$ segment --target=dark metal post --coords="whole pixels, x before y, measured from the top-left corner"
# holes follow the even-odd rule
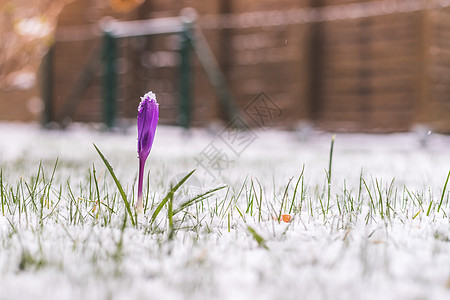
[[[117,96],[117,90],[116,86],[117,82],[117,76],[116,57],[117,55],[116,40],[113,35],[109,32],[105,32],[103,39],[103,87],[103,120],[105,124],[108,128],[113,128],[115,121],[116,110]]]
[[[185,128],[189,128],[191,124],[191,89],[192,81],[191,58],[191,50],[190,46],[192,23],[189,21],[185,21],[183,30],[180,34],[180,45],[179,49],[181,60],[179,72],[180,72],[180,98],[179,107],[178,122],[181,126]]]
[[[54,46],[50,46],[47,52],[42,61],[40,70],[41,76],[41,96],[44,103],[44,108],[42,118],[42,125],[45,126],[49,124],[49,123],[53,121],[53,94],[52,90],[53,74],[53,52]]]

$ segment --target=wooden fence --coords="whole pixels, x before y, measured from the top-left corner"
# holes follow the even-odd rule
[[[198,23],[221,66],[238,107],[244,110],[263,91],[283,113],[273,126],[292,128],[302,121],[308,121],[321,128],[334,131],[394,132],[408,130],[418,122],[440,132],[450,132],[450,34],[449,1],[387,1],[302,0],[292,1],[257,0],[239,1],[216,0],[206,2],[193,0],[188,3],[198,10],[200,15]],[[177,49],[179,40],[175,34],[163,36],[131,38],[120,41],[118,113],[121,118],[134,118],[139,97],[148,90],[157,91],[161,108],[161,123],[177,124],[179,91],[178,72],[180,58]],[[89,55],[102,41],[96,30],[98,20],[112,12],[100,7],[93,7],[92,1],[78,0],[67,7],[62,16],[54,51],[53,119],[60,121],[64,118],[64,102]],[[193,63],[193,126],[201,126],[224,117],[214,91],[198,61],[195,57]],[[101,122],[101,73],[97,71],[89,87],[71,116],[71,120]],[[141,9],[125,16],[113,15],[122,20],[177,16],[184,2],[147,1]],[[247,118],[250,126],[257,126],[251,119]]]

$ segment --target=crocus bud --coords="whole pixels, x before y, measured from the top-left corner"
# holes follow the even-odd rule
[[[141,99],[138,109],[137,125],[138,127],[138,147],[139,167],[138,190],[138,197],[136,205],[138,213],[143,213],[143,204],[142,191],[143,179],[145,163],[152,147],[157,125],[159,116],[159,106],[156,100],[155,94],[151,92],[147,92]]]

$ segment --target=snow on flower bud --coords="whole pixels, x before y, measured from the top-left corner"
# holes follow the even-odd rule
[[[143,212],[143,206],[142,191],[143,179],[145,163],[152,147],[157,125],[159,116],[159,106],[156,100],[155,94],[151,92],[147,92],[141,99],[138,109],[137,125],[138,129],[138,147],[139,167],[138,190],[138,199],[136,205],[137,211],[141,213]]]

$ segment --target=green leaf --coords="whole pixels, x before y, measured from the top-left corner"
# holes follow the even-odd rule
[[[173,215],[173,200],[171,197],[168,202],[168,214],[169,228],[169,232],[168,239],[171,240],[172,240],[174,236]]]
[[[444,199],[445,194],[448,182],[449,182],[450,174],[450,170],[447,177],[447,178],[445,182],[443,190],[440,201],[438,207],[437,212],[439,212]]]
[[[254,239],[258,244],[259,246],[265,248],[263,249],[269,250],[269,248],[267,247],[265,239],[258,234],[251,226],[247,225],[247,229],[250,233]]]
[[[127,199],[127,197],[117,177],[114,172],[112,167],[108,161],[102,153],[95,144],[93,144],[95,148],[100,156],[111,175],[115,183],[124,202],[126,207],[126,209],[130,217],[133,226],[135,226],[136,222],[134,218],[132,213],[130,204]]]
[[[164,198],[159,204],[155,210],[151,217],[150,224],[151,225],[153,224],[157,217],[160,212],[169,199],[172,199],[174,194],[187,180],[195,171],[195,169],[188,174],[172,188],[170,190]]]
[[[227,186],[222,186],[208,191],[202,194],[198,195],[191,199],[181,204],[173,213],[174,215],[186,208],[207,198],[213,195],[211,194],[213,193],[226,187]]]

